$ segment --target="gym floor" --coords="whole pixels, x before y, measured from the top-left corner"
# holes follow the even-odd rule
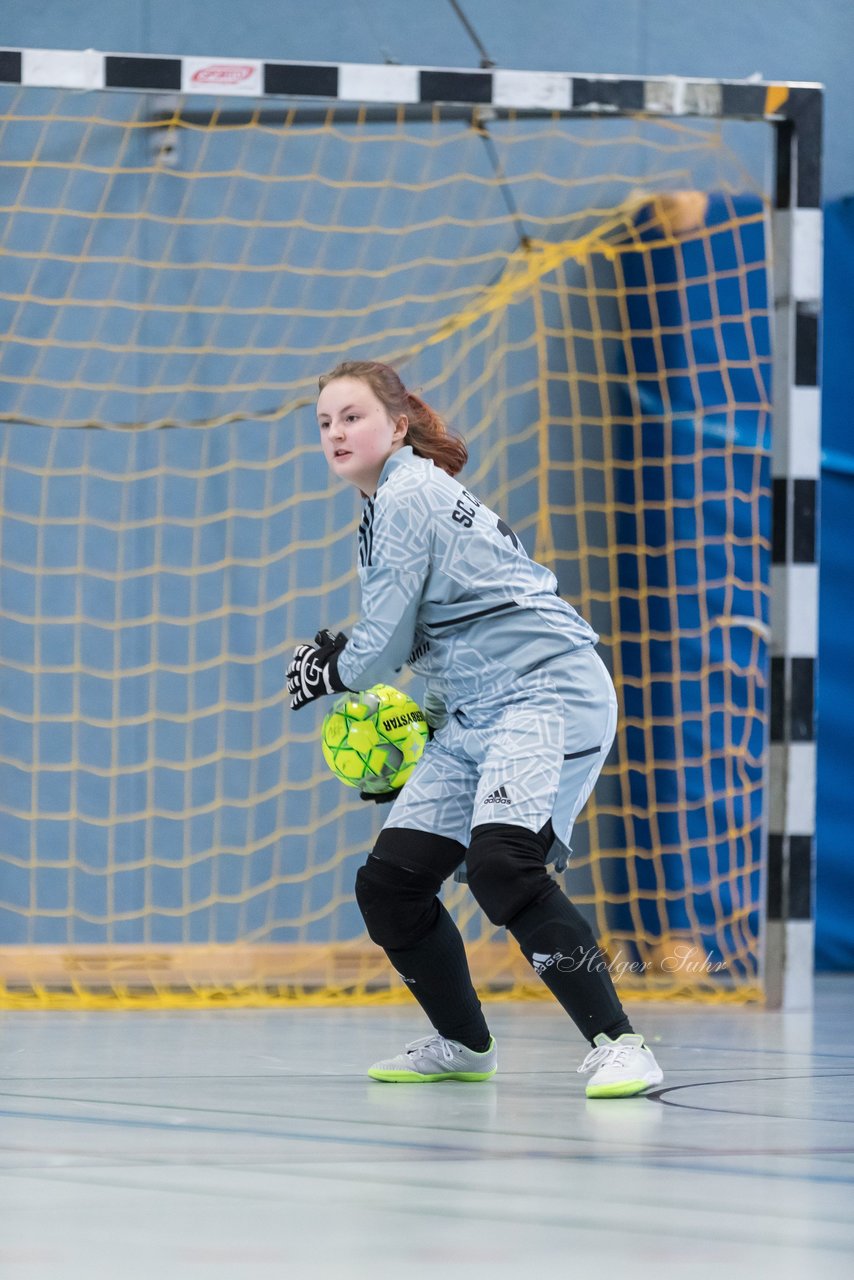
[[[588,1101],[576,1068],[586,1049],[558,1007],[543,1003],[487,1005],[487,1015],[499,1047],[499,1074],[487,1084],[382,1085],[366,1078],[365,1067],[428,1031],[417,1007],[153,1013],[0,1012],[0,1275],[5,1280],[233,1280],[292,1276],[307,1280],[420,1280],[445,1273],[493,1280],[607,1274],[611,1267],[639,1277],[850,1278],[854,1273],[854,975],[819,979],[813,1011],[784,1014],[749,1008],[643,1003],[629,1009],[665,1069],[665,1083],[646,1098]]]

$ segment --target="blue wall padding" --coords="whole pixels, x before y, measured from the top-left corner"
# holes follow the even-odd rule
[[[854,196],[829,204],[825,211],[825,297],[823,330],[822,413],[823,448],[821,477],[818,752],[816,928],[816,962],[818,969],[854,970],[854,858],[852,854],[851,798],[854,791],[854,687],[851,680],[854,603],[851,554],[852,514],[854,507],[854,434],[852,430],[851,368],[854,357]]]
[[[640,430],[622,431],[618,485],[620,547],[633,549],[619,556],[622,703],[633,815],[626,820],[627,851],[642,895],[638,908],[644,928],[653,938],[684,930],[702,941],[714,959],[746,955],[757,932],[760,886],[763,729],[767,679],[770,555],[770,341],[764,222],[742,220],[761,213],[758,198],[712,196],[703,228],[676,242],[665,242],[647,207],[638,212],[635,226],[644,246],[622,256],[629,329],[630,376],[640,404]],[[617,911],[616,928],[629,927],[627,908]],[[627,392],[620,412],[632,416]],[[764,541],[756,554],[757,528]]]

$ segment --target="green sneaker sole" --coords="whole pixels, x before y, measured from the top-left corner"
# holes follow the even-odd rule
[[[625,1081],[616,1084],[595,1086],[589,1085],[586,1089],[586,1097],[591,1098],[614,1098],[635,1096],[652,1087],[651,1083],[641,1080]]]
[[[479,1082],[490,1078],[496,1073],[495,1069],[485,1072],[452,1072],[429,1075],[404,1070],[394,1071],[386,1071],[369,1069],[368,1075],[372,1078],[381,1082],[400,1083],[415,1083],[419,1084],[440,1083],[448,1081]]]

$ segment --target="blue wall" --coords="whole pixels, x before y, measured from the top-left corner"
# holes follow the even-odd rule
[[[854,436],[851,429],[851,368],[854,346],[854,196],[829,204],[825,220],[825,357],[823,375],[823,434],[821,540],[820,660],[818,696],[818,772],[817,963],[821,968],[851,970],[854,966],[854,861],[851,850],[852,730],[854,707],[851,678],[851,637],[854,633],[854,598],[850,549],[854,498]]]

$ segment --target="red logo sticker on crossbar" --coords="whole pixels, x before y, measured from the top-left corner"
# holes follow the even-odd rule
[[[193,73],[191,80],[196,83],[217,84],[239,84],[250,78],[255,70],[254,64],[213,64],[198,69]]]

